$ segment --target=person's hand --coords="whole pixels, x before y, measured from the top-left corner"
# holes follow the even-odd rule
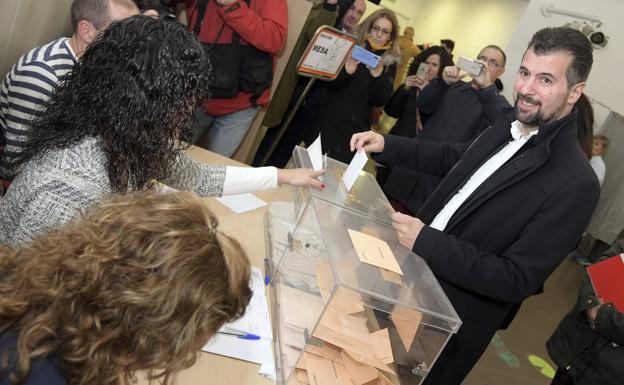
[[[416,75],[413,75],[406,77],[405,84],[405,89],[408,90],[413,87],[416,87],[422,90],[428,83],[429,82],[425,79]]]
[[[411,250],[420,232],[424,226],[424,223],[419,219],[395,211],[391,216],[393,222],[392,224],[397,233],[398,240],[402,245]]]
[[[470,74],[467,74],[472,77],[477,84],[481,89],[485,88],[493,84],[493,80],[491,78],[491,74],[488,67],[487,63],[483,61],[477,59],[476,62],[483,64],[483,68],[478,76],[474,76]]]
[[[145,16],[149,16],[157,19],[159,16],[159,14],[157,10],[153,9],[147,9],[141,12],[141,14]]]
[[[379,58],[381,59],[378,62],[377,67],[373,68],[367,66],[372,77],[374,78],[378,78],[382,74],[384,69],[383,58]]]
[[[216,4],[220,6],[224,6],[226,5],[231,4],[237,1],[238,0],[214,0]]]
[[[442,78],[444,82],[448,85],[450,85],[462,79],[467,75],[466,73],[460,74],[460,69],[456,66],[448,66],[443,69],[442,74]]]
[[[383,136],[373,131],[369,131],[361,133],[357,133],[353,135],[350,141],[350,150],[353,151],[355,150],[359,151],[363,149],[367,153],[378,153],[383,151],[384,147],[385,141]]]
[[[585,314],[588,322],[593,330],[595,330],[595,320],[600,307],[602,306],[602,303],[585,310]]]
[[[293,186],[312,187],[319,189],[326,187],[315,177],[317,177],[323,174],[325,170],[316,170],[305,168],[298,168],[296,169],[278,169],[277,172],[278,184],[288,184]]]
[[[417,76],[415,75],[411,75],[406,77],[404,85],[406,91],[409,90],[409,89],[417,86]]]
[[[360,62],[350,57],[346,59],[344,67],[346,72],[350,75],[352,75],[356,71],[358,66]]]

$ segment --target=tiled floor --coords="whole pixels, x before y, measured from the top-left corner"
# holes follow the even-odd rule
[[[559,322],[575,303],[579,286],[582,276],[583,268],[568,257],[547,280],[544,293],[532,297],[525,301],[519,313],[508,330],[504,331],[499,331],[478,363],[462,385],[549,385],[551,380],[530,363],[528,355],[534,355],[546,361],[552,368],[556,370],[545,349],[545,342],[550,336]]]

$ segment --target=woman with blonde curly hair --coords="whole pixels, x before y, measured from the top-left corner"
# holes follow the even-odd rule
[[[194,363],[198,349],[210,339],[224,323],[236,319],[243,314],[251,296],[249,285],[249,262],[237,242],[217,231],[217,220],[200,200],[191,193],[160,194],[156,192],[139,192],[110,199],[69,225],[34,239],[28,247],[12,249],[0,245],[0,384],[80,384],[113,385],[133,382],[137,371],[144,371],[150,380],[161,380],[163,384],[170,384],[174,374]]]

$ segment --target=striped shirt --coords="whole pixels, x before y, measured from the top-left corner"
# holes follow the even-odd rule
[[[29,124],[37,111],[44,108],[51,96],[54,89],[61,77],[68,73],[73,67],[76,61],[75,55],[69,44],[69,38],[61,38],[43,46],[35,48],[23,55],[13,66],[0,85],[0,126],[1,130],[0,143],[5,146],[0,152],[0,177],[11,180],[14,176],[11,164],[14,158],[22,149],[28,137]]]

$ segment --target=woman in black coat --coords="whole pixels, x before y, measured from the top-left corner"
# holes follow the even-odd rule
[[[442,47],[438,46],[433,46],[426,49],[416,56],[409,67],[407,76],[404,83],[397,89],[384,109],[387,115],[398,119],[394,126],[389,133],[395,135],[406,136],[412,138],[421,130],[429,116],[419,111],[418,107],[418,103],[420,92],[430,81],[441,76],[444,67],[453,65],[452,61],[446,50]],[[425,63],[428,67],[425,77],[418,76],[417,71],[421,63]]]
[[[385,107],[385,112],[390,116],[398,119],[389,134],[413,138],[422,128],[430,115],[422,113],[418,108],[420,92],[430,81],[440,76],[444,67],[453,65],[451,58],[445,49],[439,46],[434,46],[424,50],[415,57],[408,70],[408,75],[405,81],[395,92]],[[377,165],[377,180],[396,210],[406,214],[413,215],[438,185],[441,179],[440,177],[427,175],[399,166],[392,169]],[[421,63],[426,63],[428,67],[424,78],[416,74]]]
[[[350,151],[349,144],[351,136],[355,133],[369,130],[371,125],[373,108],[384,106],[392,94],[392,86],[396,69],[396,65],[400,60],[400,52],[396,41],[398,34],[398,23],[396,15],[391,10],[381,9],[368,16],[356,29],[357,43],[369,51],[381,56],[378,66],[374,68],[370,68],[352,58],[348,58],[338,77],[334,81],[324,84],[328,91],[325,107],[317,113],[317,122],[314,132],[321,133],[323,149],[330,157],[346,163],[350,162],[354,154]],[[312,143],[307,139],[305,143]]]

